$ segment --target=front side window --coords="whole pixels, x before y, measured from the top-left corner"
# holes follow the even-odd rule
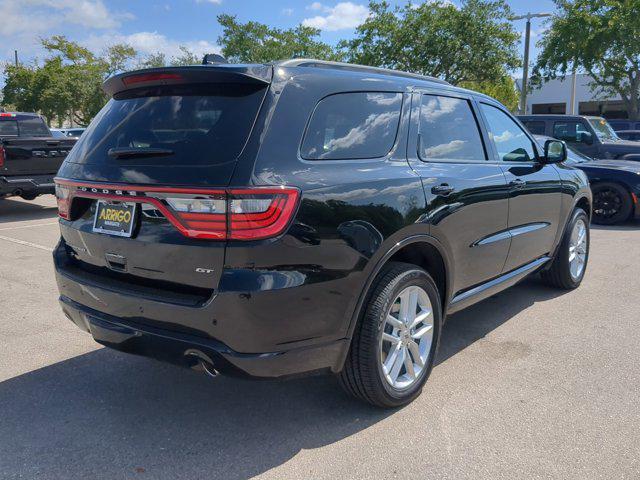
[[[481,108],[486,119],[489,136],[497,151],[500,160],[508,162],[530,162],[537,159],[533,144],[522,128],[509,116],[501,110],[493,106],[486,104],[481,104]]]
[[[479,129],[475,117],[467,100],[443,96],[431,95],[423,95],[420,113],[420,136],[419,155],[422,160],[435,160],[448,159],[485,161],[486,157]]]
[[[553,136],[558,139],[571,143],[588,143],[592,136],[591,132],[587,128],[582,122],[571,121],[554,122]]]
[[[402,93],[368,92],[356,92],[331,95],[320,101],[312,115],[302,143],[301,152],[302,158],[310,160],[335,160],[376,158],[383,157],[389,153],[394,144],[398,128],[402,103]]]

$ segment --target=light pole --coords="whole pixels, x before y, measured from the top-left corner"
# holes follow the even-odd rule
[[[526,114],[526,104],[528,81],[529,59],[530,38],[531,26],[531,18],[538,18],[549,17],[553,15],[549,13],[527,13],[526,15],[516,16],[509,18],[513,21],[525,19],[527,20],[526,25],[525,44],[524,57],[523,74],[521,90],[520,109],[520,114]]]

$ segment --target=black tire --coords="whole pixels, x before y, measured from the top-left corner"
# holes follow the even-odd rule
[[[434,281],[427,272],[415,265],[392,262],[385,266],[374,282],[362,308],[362,312],[354,334],[349,352],[342,371],[338,374],[339,382],[346,392],[359,399],[378,407],[393,408],[407,404],[419,396],[431,372],[439,341],[442,319],[442,310],[439,292]],[[429,354],[422,370],[412,385],[405,390],[396,390],[385,380],[380,359],[380,339],[387,314],[399,293],[409,286],[418,286],[426,292],[431,303],[433,318],[433,338]]]
[[[616,183],[604,182],[592,185],[593,201],[593,223],[605,225],[610,225],[622,222],[628,220],[631,214],[633,206],[632,199],[628,191],[622,186]]]
[[[590,242],[589,219],[587,213],[579,207],[573,213],[570,220],[567,225],[560,245],[551,265],[548,269],[541,272],[541,276],[544,282],[551,286],[562,289],[575,289],[580,285],[585,275],[588,263]],[[579,276],[574,278],[570,270],[570,247],[571,237],[574,227],[579,221],[583,221],[586,228],[586,255],[583,268]]]

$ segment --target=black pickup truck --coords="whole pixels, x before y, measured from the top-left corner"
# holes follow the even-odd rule
[[[640,161],[640,142],[620,139],[606,119],[600,117],[573,115],[549,115],[539,114],[537,115],[523,115],[517,116],[533,135],[542,135],[565,141],[572,148],[593,159]]]
[[[72,138],[54,138],[42,117],[33,113],[0,112],[0,199],[9,196],[20,196],[29,201],[42,194],[55,194],[55,189],[53,180],[62,162],[77,140]]]

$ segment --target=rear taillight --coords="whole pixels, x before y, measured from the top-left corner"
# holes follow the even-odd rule
[[[5,151],[3,146],[1,144],[0,147],[0,168],[3,168],[5,163]]]
[[[56,195],[58,199],[59,216],[70,220],[70,210],[73,197],[102,198],[113,200],[150,204],[159,210],[184,235],[192,238],[222,240],[259,240],[277,236],[284,232],[295,212],[299,197],[299,190],[291,187],[264,187],[218,190],[212,190],[124,185],[109,185],[85,184],[56,178]]]
[[[66,219],[70,219],[71,189],[69,186],[62,184],[56,182],[55,188],[55,192],[57,201],[58,209],[58,213],[60,217]]]

